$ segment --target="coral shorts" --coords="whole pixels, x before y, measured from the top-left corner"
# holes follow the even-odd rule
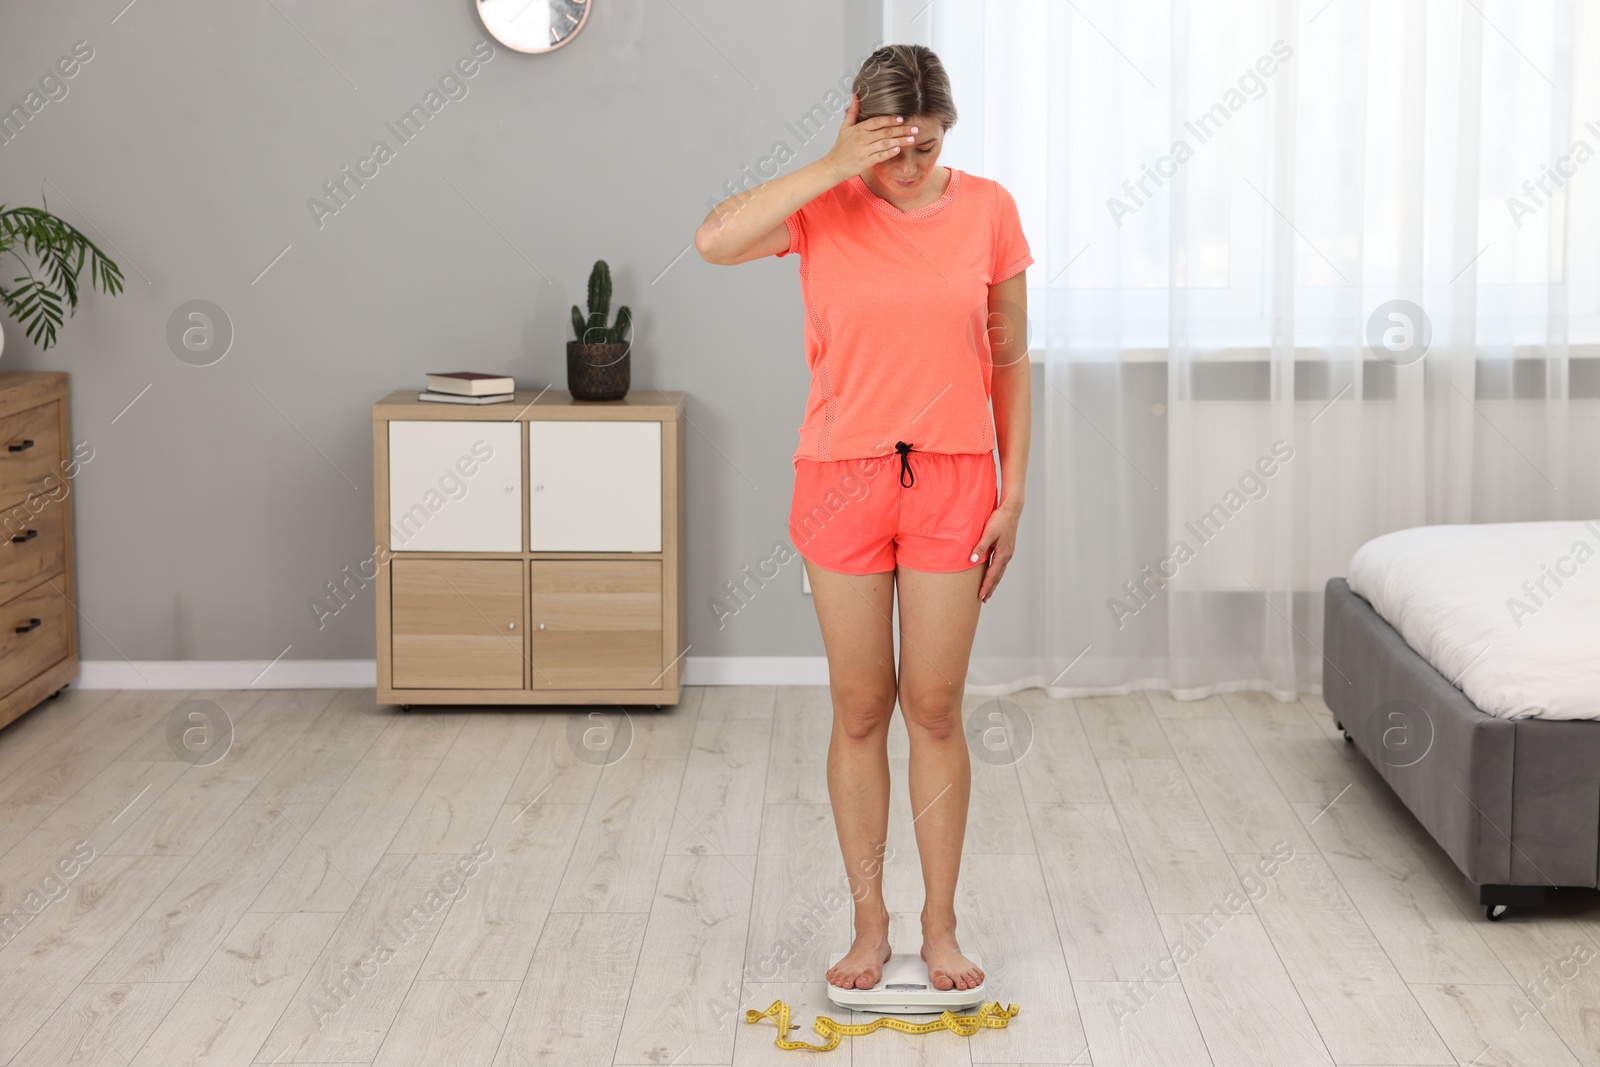
[[[889,572],[900,566],[919,571],[949,573],[980,565],[971,558],[997,502],[997,479],[993,454],[950,454],[914,451],[897,444],[896,453],[872,458],[826,461],[795,459],[796,479],[789,520],[790,539],[801,556],[826,570],[855,575]]]

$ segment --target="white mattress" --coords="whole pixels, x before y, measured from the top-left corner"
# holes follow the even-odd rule
[[[1503,718],[1600,719],[1600,521],[1421,526],[1380,536],[1361,546],[1351,560],[1348,584],[1420,654],[1485,713]]]

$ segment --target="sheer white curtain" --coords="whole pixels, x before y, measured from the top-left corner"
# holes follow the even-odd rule
[[[948,139],[944,162],[997,179],[1015,194],[1037,262],[1028,273],[1037,416],[1021,552],[981,627],[968,684],[991,695],[1037,685],[1060,697],[1161,687],[1185,698],[1244,687],[1289,695],[1320,688],[1322,588],[1366,538],[1424,523],[1592,517],[1600,513],[1600,157],[1600,5],[1563,0],[1237,0],[936,0],[929,6],[886,0],[886,26],[933,46],[950,69],[962,118]]]

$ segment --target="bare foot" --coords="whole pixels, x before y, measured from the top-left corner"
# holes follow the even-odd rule
[[[883,965],[890,957],[892,953],[885,931],[858,932],[848,953],[828,971],[826,976],[829,983],[840,988],[872,989],[881,980]]]
[[[980,968],[961,953],[953,934],[948,934],[935,937],[926,935],[921,955],[927,965],[930,979],[935,988],[942,990],[966,990],[975,988],[984,981],[984,973]]]

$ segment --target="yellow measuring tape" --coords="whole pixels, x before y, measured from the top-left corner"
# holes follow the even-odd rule
[[[779,1032],[775,1042],[779,1049],[826,1052],[837,1048],[843,1036],[861,1036],[882,1028],[887,1028],[910,1034],[921,1034],[947,1030],[963,1037],[970,1037],[980,1029],[1004,1029],[1020,1009],[1015,1003],[1003,1009],[998,1002],[985,1002],[976,1014],[958,1016],[947,1010],[934,1022],[914,1023],[891,1017],[883,1017],[866,1024],[841,1024],[826,1016],[818,1016],[812,1029],[827,1042],[822,1046],[787,1038],[788,1031],[797,1028],[791,1025],[791,1008],[785,1001],[777,1000],[764,1012],[748,1008],[746,1022],[752,1024],[773,1016]]]

